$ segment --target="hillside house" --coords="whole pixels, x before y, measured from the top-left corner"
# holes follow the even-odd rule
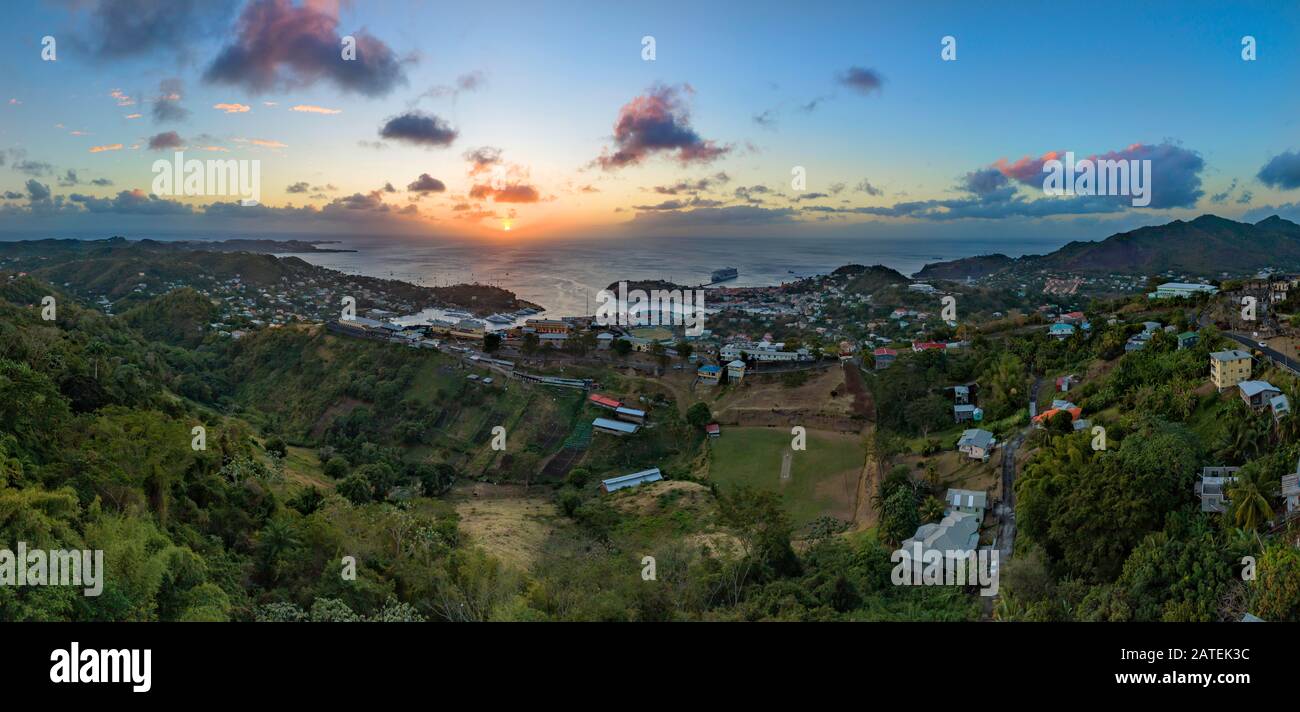
[[[1210,377],[1216,388],[1221,392],[1236,385],[1241,382],[1249,379],[1251,375],[1251,355],[1245,351],[1239,350],[1231,350],[1210,353]]]
[[[729,382],[736,384],[742,383],[746,374],[747,366],[745,362],[739,359],[735,359],[727,364],[727,372]]]
[[[1268,406],[1273,398],[1280,395],[1282,391],[1266,381],[1246,380],[1238,383],[1239,393],[1245,403],[1257,410]]]
[[[597,418],[592,422],[593,430],[596,432],[608,434],[620,437],[628,435],[634,434],[638,431],[640,426],[636,424],[603,418]]]
[[[987,461],[996,443],[993,433],[979,429],[966,429],[958,440],[957,447],[960,452],[967,454],[969,458]]]
[[[1201,511],[1209,513],[1225,513],[1229,502],[1226,491],[1238,478],[1233,474],[1241,469],[1237,467],[1204,467],[1200,476],[1194,486],[1195,494],[1201,499]]]
[[[921,544],[922,557],[930,551],[938,551],[941,556],[949,552],[965,552],[975,550],[978,544],[979,520],[972,514],[961,512],[955,512],[945,516],[940,522],[924,524],[917,528],[914,536],[902,542],[901,549],[911,552],[915,544]]]
[[[889,348],[882,347],[874,350],[873,355],[875,362],[875,370],[883,370],[893,364],[897,356],[897,351]]]
[[[697,377],[700,385],[709,386],[717,385],[720,381],[722,370],[720,366],[709,364],[700,366],[697,370]]]
[[[977,521],[982,521],[987,509],[988,499],[987,492],[961,489],[951,488],[946,491],[944,500],[945,504],[945,516],[958,512],[974,515]]]

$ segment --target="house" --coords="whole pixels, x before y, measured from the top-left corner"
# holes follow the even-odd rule
[[[1199,479],[1194,485],[1195,493],[1201,500],[1201,512],[1225,513],[1229,502],[1226,494],[1228,489],[1238,478],[1232,475],[1241,469],[1238,467],[1204,467]]]
[[[1275,422],[1279,422],[1283,418],[1290,414],[1290,406],[1288,398],[1284,395],[1278,395],[1271,398],[1269,403]]]
[[[710,364],[700,366],[697,370],[697,377],[701,385],[711,386],[719,384],[721,374],[721,367]]]
[[[612,492],[646,483],[659,481],[663,479],[661,472],[657,467],[642,471],[601,481],[600,489],[606,493]]]
[[[747,364],[744,361],[737,359],[727,363],[727,371],[729,382],[737,384],[742,383],[746,373]]]
[[[988,502],[987,492],[961,489],[951,488],[946,491],[944,501],[946,506],[945,517],[955,511],[974,515],[977,522],[983,520]]]
[[[1221,392],[1241,382],[1249,379],[1251,375],[1251,355],[1245,351],[1233,350],[1210,353],[1210,377],[1217,389]]]
[[[887,368],[893,363],[897,356],[897,351],[889,348],[882,347],[876,349],[872,352],[875,362],[875,370],[881,370]]]
[[[720,425],[717,423],[710,423],[705,426],[706,435],[711,438],[716,438],[720,437]]]
[[[972,459],[979,459],[983,461],[987,461],[996,443],[993,433],[979,429],[966,429],[959,439],[957,446],[959,451],[965,453]]]
[[[1266,381],[1246,380],[1237,384],[1242,400],[1255,409],[1260,409],[1269,404],[1272,398],[1281,394],[1280,390]]]
[[[1300,510],[1300,463],[1297,463],[1297,472],[1291,474],[1285,475],[1281,479],[1281,495],[1286,501],[1286,511],[1288,515],[1292,513]]]
[[[1065,323],[1054,323],[1049,328],[1049,335],[1055,338],[1063,340],[1073,335],[1075,331],[1075,327],[1071,324]]]
[[[930,350],[946,350],[946,344],[941,342],[932,342],[912,342],[912,348],[913,352],[920,352]]]
[[[596,335],[597,350],[609,350],[616,337],[611,332],[603,331]]]
[[[602,418],[597,418],[592,422],[593,431],[619,436],[634,434],[638,431],[640,426],[636,424]]]
[[[1032,418],[1035,427],[1042,428],[1058,413],[1069,413],[1072,423],[1080,418],[1082,410],[1077,406],[1059,408],[1055,407],[1047,409]]]
[[[970,389],[968,386],[960,385],[952,387],[954,403],[959,405],[970,404]]]
[[[1082,324],[1085,320],[1085,316],[1083,312],[1079,311],[1073,311],[1060,315],[1060,323],[1071,324]]]
[[[923,557],[930,551],[938,551],[942,557],[949,552],[966,552],[975,550],[978,544],[979,532],[979,521],[975,515],[960,511],[948,514],[938,523],[922,524],[916,531],[914,536],[902,542],[901,548],[906,551],[911,551],[916,544],[920,544]]]
[[[967,421],[982,421],[983,410],[971,404],[959,404],[954,406],[953,411],[955,422],[959,423]]]
[[[646,412],[642,410],[621,406],[615,409],[616,418],[624,421],[636,423],[644,423],[646,416]]]
[[[1181,350],[1191,348],[1199,342],[1199,336],[1198,332],[1188,331],[1177,335],[1178,350]]]
[[[484,339],[485,331],[484,325],[480,322],[468,319],[463,319],[450,329],[450,334],[455,337],[471,339]]]
[[[604,408],[611,411],[622,407],[622,402],[601,394],[594,393],[588,396],[589,403],[598,407]]]
[[[1078,382],[1078,377],[1074,375],[1067,375],[1056,378],[1056,387],[1059,392],[1068,392],[1070,388],[1073,384]]]

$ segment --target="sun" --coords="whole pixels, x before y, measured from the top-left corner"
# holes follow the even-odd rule
[[[506,232],[511,231],[512,227],[512,220],[502,220],[502,230]]]

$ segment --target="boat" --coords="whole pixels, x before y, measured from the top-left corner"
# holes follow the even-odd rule
[[[738,274],[738,270],[734,266],[713,271],[711,275],[711,278],[714,283],[737,278]]]
[[[493,314],[493,315],[486,317],[486,321],[498,324],[510,324],[516,320],[509,316],[501,314]]]

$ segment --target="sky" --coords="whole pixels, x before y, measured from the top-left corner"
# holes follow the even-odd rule
[[[393,234],[433,240],[446,235],[507,242],[561,237],[778,236],[1100,239],[1114,232],[1211,213],[1252,222],[1275,213],[1300,219],[1300,25],[1300,8],[1291,3],[1131,2],[691,2],[619,3],[569,1],[471,4],[395,1],[356,2],[63,0],[9,5],[0,36],[0,232],[12,237],[310,234]],[[1128,196],[1047,195],[1042,162],[1064,154],[1150,162],[1150,205],[1136,206]],[[173,163],[179,151],[187,161],[233,160],[260,179],[256,206],[246,192],[161,180],[157,162]]]

